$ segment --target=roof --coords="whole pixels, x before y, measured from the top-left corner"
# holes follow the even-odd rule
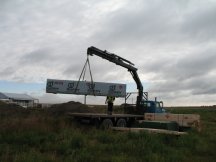
[[[0,92],[0,99],[8,99],[23,100],[36,100],[34,98],[26,94],[11,93],[8,93]]]

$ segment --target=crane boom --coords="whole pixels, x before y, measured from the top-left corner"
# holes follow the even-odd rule
[[[143,97],[143,87],[139,77],[137,73],[138,68],[135,68],[133,63],[115,54],[107,52],[106,50],[104,51],[92,46],[87,49],[87,54],[92,56],[95,55],[100,57],[109,61],[125,68],[130,72],[137,85],[138,93],[136,104],[137,108],[141,107],[140,106],[140,103]]]

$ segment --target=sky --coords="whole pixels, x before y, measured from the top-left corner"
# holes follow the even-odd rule
[[[144,90],[149,93],[149,98],[152,99],[157,96],[158,100],[164,100],[164,105],[171,106],[216,105],[216,99],[216,0],[137,0],[133,1],[129,0],[60,0],[0,0],[0,91],[7,92],[26,93],[36,98],[45,103],[65,102],[70,100],[83,102],[84,96],[56,94],[47,94],[45,91],[47,78],[55,79],[74,80],[78,80],[87,57],[86,53],[88,47],[93,46],[116,54],[134,63],[136,68],[138,68],[138,74],[143,84]],[[92,56],[90,62],[94,81],[101,82],[122,83],[127,84],[127,91],[137,91],[135,83],[129,72],[125,69],[100,58],[96,56]],[[87,96],[87,103],[92,104],[104,104],[105,97]],[[120,104],[125,100],[119,98],[115,101]],[[135,96],[128,100],[135,103]],[[86,80],[90,80],[90,76],[86,75]]]

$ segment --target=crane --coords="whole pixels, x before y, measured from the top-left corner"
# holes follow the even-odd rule
[[[92,46],[87,49],[87,55],[93,56],[94,55],[98,56],[109,61],[125,68],[128,69],[128,70],[131,74],[136,83],[138,91],[138,94],[136,103],[136,107],[139,108],[140,108],[140,105],[143,98],[143,87],[139,77],[137,73],[137,69],[138,70],[134,65],[133,63],[115,54],[108,52],[105,49],[104,51],[97,48],[93,46]]]
[[[115,54],[108,52],[105,49],[104,51],[92,46],[87,49],[87,56],[93,56],[94,55],[98,56],[102,58],[125,68],[130,72],[137,85],[138,93],[136,104],[136,107],[128,105],[127,109],[131,107],[132,109],[136,108],[136,110],[128,113],[120,114],[115,114],[109,115],[111,114],[95,113],[70,113],[68,114],[80,121],[85,121],[83,122],[89,121],[89,123],[94,123],[98,128],[98,126],[106,129],[114,126],[119,127],[125,127],[130,126],[137,122],[142,123],[141,127],[145,126],[147,128],[154,128],[159,129],[157,128],[165,129],[163,128],[172,129],[178,131],[182,129],[193,127],[193,126],[199,128],[200,119],[200,115],[186,114],[175,114],[167,113],[163,107],[163,102],[155,100],[156,101],[145,100],[145,95],[143,95],[143,87],[139,77],[137,73],[137,69],[133,63]],[[71,87],[71,82],[64,80],[59,80],[47,79],[47,87],[48,93],[52,93],[57,91],[59,93],[63,93],[66,91],[59,91],[59,89],[66,87]],[[88,57],[87,57],[87,61],[89,61]],[[55,83],[55,86],[52,84]],[[142,128],[138,128],[139,130]]]

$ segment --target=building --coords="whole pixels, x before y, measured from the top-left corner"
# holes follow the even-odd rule
[[[26,94],[10,93],[8,93],[0,92],[0,100],[4,101],[8,103],[14,103],[23,107],[27,108],[32,107],[36,107],[39,102],[39,100],[32,97]]]

